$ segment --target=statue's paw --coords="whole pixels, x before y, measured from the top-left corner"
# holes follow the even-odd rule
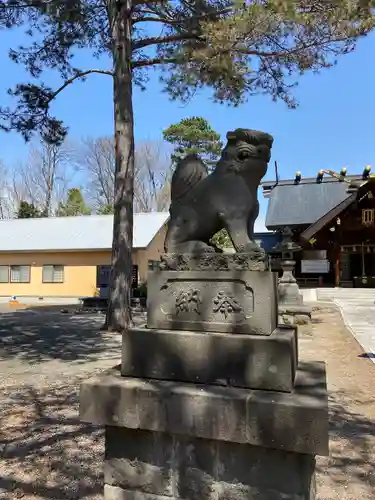
[[[212,247],[201,241],[190,240],[192,241],[187,241],[173,246],[168,252],[181,253],[201,254],[204,253],[215,253],[215,248]]]
[[[250,243],[248,244],[242,245],[238,247],[237,252],[240,253],[255,254],[260,256],[265,255],[265,251],[259,246],[255,243]]]
[[[215,253],[215,248],[203,242],[199,241],[194,241],[196,242],[190,242],[192,251],[192,253]]]

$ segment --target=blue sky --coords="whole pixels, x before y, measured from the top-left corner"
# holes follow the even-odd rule
[[[356,51],[341,58],[337,66],[318,75],[308,74],[299,79],[299,85],[294,93],[301,104],[296,110],[288,110],[283,102],[275,103],[267,96],[251,97],[247,103],[236,109],[213,103],[206,91],[198,95],[187,105],[169,101],[167,96],[163,94],[155,74],[145,92],[135,89],[134,102],[136,139],[160,139],[163,129],[185,117],[195,115],[205,117],[217,131],[224,136],[226,131],[239,127],[256,128],[273,134],[275,138],[272,158],[267,178],[274,178],[273,161],[278,160],[280,178],[292,177],[297,169],[305,176],[313,176],[321,167],[337,170],[346,165],[349,173],[360,172],[366,164],[375,164],[375,144],[374,131],[375,109],[374,91],[375,73],[374,55],[375,51],[375,34],[360,41]],[[69,125],[71,137],[110,135],[113,129],[112,81],[110,77],[94,74],[84,83],[77,83],[69,87],[59,98],[54,107],[56,114]],[[27,76],[20,67],[9,61],[7,57],[7,47],[22,43],[18,34],[2,34],[2,42],[0,51],[2,74],[0,89],[1,105],[10,102],[6,92],[7,88],[21,81],[27,81]],[[8,166],[27,156],[27,147],[20,136],[0,132],[0,157]],[[81,54],[80,59],[82,68],[94,67],[89,54]],[[58,79],[50,77],[48,83],[58,85]],[[95,67],[105,67],[105,62],[95,63]],[[263,215],[266,207],[264,199],[261,203]]]

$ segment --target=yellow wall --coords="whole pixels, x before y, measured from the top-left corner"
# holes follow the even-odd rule
[[[0,296],[14,296],[69,297],[92,296],[96,290],[97,265],[109,265],[111,261],[111,251],[99,252],[81,251],[83,252],[66,252],[52,253],[48,252],[28,253],[0,253],[0,265],[30,265],[30,283],[0,283]],[[148,260],[159,260],[163,248],[166,228],[164,226],[145,250],[133,250],[133,264],[138,265],[139,281],[147,281]],[[42,283],[42,277],[43,265],[54,265],[64,265],[64,283]]]
[[[0,283],[0,296],[49,296],[68,297],[89,296],[93,295],[96,289],[96,265],[110,264],[111,252],[72,252],[54,253],[40,252],[38,253],[0,253],[0,265],[30,265],[30,283]],[[42,273],[43,265],[49,265],[47,264],[64,265],[64,283],[42,283]]]
[[[158,261],[162,253],[164,253],[164,242],[166,234],[167,226],[168,225],[164,225],[150,243],[147,249],[137,251],[137,256],[136,258],[137,262],[133,262],[138,265],[138,270],[139,278],[140,282],[147,281],[148,267],[148,261],[151,260]]]

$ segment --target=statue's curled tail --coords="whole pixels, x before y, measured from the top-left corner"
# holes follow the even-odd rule
[[[189,154],[178,162],[172,177],[171,186],[171,202],[172,204],[179,201],[193,188],[208,175],[207,168],[201,159],[196,154]]]

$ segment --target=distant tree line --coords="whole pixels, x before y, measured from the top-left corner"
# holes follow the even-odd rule
[[[115,160],[113,139],[108,137],[86,138],[79,141],[66,140],[61,146],[51,145],[43,141],[30,147],[27,162],[15,164],[12,168],[1,165],[2,179],[0,205],[0,218],[26,218],[75,216],[95,214],[113,214]],[[165,211],[169,209],[170,183],[174,167],[179,160],[188,154],[198,154],[210,169],[218,160],[223,146],[220,136],[203,117],[190,117],[172,125],[163,131],[163,141],[143,141],[136,145],[135,167],[134,204],[135,212]],[[213,238],[212,243],[220,248],[232,246],[227,233],[223,229]]]
[[[26,218],[99,214],[113,214],[115,161],[114,154],[114,140],[110,137],[98,137],[96,138],[85,138],[79,141],[66,140],[61,146],[51,145],[43,141],[33,142],[26,161],[7,165],[0,163],[0,218]],[[169,182],[172,170],[172,163],[170,149],[162,140],[158,141],[144,140],[136,146],[136,169],[134,207],[135,212],[164,211],[169,209]]]

